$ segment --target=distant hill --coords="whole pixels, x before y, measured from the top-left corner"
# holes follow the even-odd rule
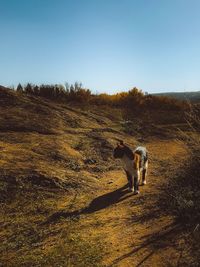
[[[193,102],[200,102],[200,91],[195,91],[197,92],[170,92],[154,94],[152,95],[161,96],[165,96],[170,97],[181,100],[189,100]]]

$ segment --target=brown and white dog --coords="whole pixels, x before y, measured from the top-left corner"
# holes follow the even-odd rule
[[[114,158],[117,158],[121,160],[123,167],[126,173],[130,190],[136,194],[140,193],[139,192],[139,188],[140,174],[142,174],[142,185],[146,185],[146,180],[148,165],[148,155],[147,151],[145,147],[138,147],[133,151],[126,145],[121,140],[120,142],[115,149],[113,154]]]

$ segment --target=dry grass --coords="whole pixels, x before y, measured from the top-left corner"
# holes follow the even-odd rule
[[[102,249],[100,240],[90,240],[82,237],[79,233],[81,233],[80,224],[76,219],[65,220],[61,220],[53,226],[41,225],[40,222],[45,220],[48,215],[54,211],[55,212],[58,208],[56,204],[59,200],[58,193],[63,196],[62,192],[51,191],[47,192],[41,191],[36,187],[31,190],[37,190],[37,194],[27,188],[15,195],[15,200],[6,205],[2,205],[2,211],[5,212],[4,217],[1,217],[1,233],[0,237],[2,241],[1,244],[1,264],[8,266],[92,266],[101,266],[100,262]],[[69,195],[69,200],[73,197]]]
[[[93,234],[90,227],[90,218],[85,217],[86,223],[82,223],[82,215],[68,217],[63,215],[84,209],[97,191],[102,189],[106,185],[101,183],[101,179],[120,168],[112,158],[112,152],[117,140],[124,139],[132,146],[154,138],[168,138],[172,130],[170,125],[167,135],[166,130],[168,120],[164,115],[156,129],[152,123],[152,118],[146,120],[145,130],[135,118],[131,117],[133,128],[131,132],[127,132],[127,125],[123,122],[128,118],[123,109],[116,109],[112,107],[101,108],[94,106],[87,107],[66,105],[62,103],[57,103],[38,97],[22,94],[0,87],[0,197],[1,201],[0,220],[0,263],[5,266],[102,266],[102,257],[106,255],[106,246],[104,242],[104,237],[101,232]],[[51,224],[48,220],[55,214],[59,215],[59,220]],[[102,225],[98,216],[93,216],[93,225]],[[173,118],[173,123],[179,123],[177,113]]]
[[[0,114],[0,183],[1,187],[0,244],[0,263],[7,266],[101,266],[100,261],[103,251],[101,237],[82,236],[81,223],[74,219],[66,219],[54,225],[43,225],[47,218],[63,209],[67,210],[80,209],[86,205],[90,196],[99,186],[99,180],[103,172],[113,167],[114,163],[111,157],[113,145],[120,134],[116,131],[114,135],[109,134],[109,126],[120,120],[121,113],[112,114],[108,111],[90,111],[54,103],[50,101],[32,96],[20,95],[8,89],[0,88],[1,103]]]
[[[191,106],[190,112],[186,114],[187,126],[186,131],[180,131],[180,136],[181,142],[187,146],[187,154],[179,169],[170,177],[168,177],[168,183],[160,196],[158,203],[166,213],[174,216],[176,221],[182,228],[182,253],[179,260],[179,266],[199,266],[200,248],[199,250],[200,234],[200,157],[199,153],[200,143],[200,132],[199,107]]]

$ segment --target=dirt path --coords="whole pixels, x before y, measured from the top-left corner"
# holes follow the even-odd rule
[[[181,144],[171,141],[153,141],[146,146],[150,152],[150,159],[148,179],[148,184],[141,188],[141,194],[134,196],[129,193],[125,185],[126,179],[123,171],[114,171],[105,174],[101,181],[105,190],[100,192],[91,202],[85,214],[81,215],[81,223],[86,230],[85,235],[97,236],[105,240],[104,246],[107,252],[102,263],[106,266],[132,267],[141,266],[177,266],[180,252],[177,243],[178,241],[173,238],[175,232],[179,231],[172,218],[161,216],[158,208],[155,203],[159,192],[164,184],[166,172],[170,172],[177,168],[181,161],[180,158],[185,156],[186,151]]]
[[[158,204],[158,196],[164,186],[166,181],[166,177],[173,174],[181,164],[181,159],[185,158],[186,154],[186,149],[183,145],[174,140],[153,140],[146,145],[150,155],[147,185],[140,188],[140,194],[135,196],[128,191],[126,177],[123,170],[106,172],[99,180],[99,191],[93,192],[93,196],[88,200],[88,196],[80,195],[75,204],[71,212],[66,212],[65,208],[67,199],[65,198],[60,202],[61,216],[67,217],[73,215],[79,215],[78,225],[81,236],[89,242],[94,242],[91,240],[98,240],[102,244],[104,256],[102,262],[103,266],[110,267],[137,267],[141,266],[146,267],[165,267],[170,266],[172,267],[179,266],[179,260],[183,251],[183,243],[179,234],[181,230],[175,223],[172,217],[164,216]]]

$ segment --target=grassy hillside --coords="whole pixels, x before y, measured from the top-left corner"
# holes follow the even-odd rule
[[[163,183],[164,178],[158,174],[164,171],[164,166],[170,165],[173,170],[179,165],[179,156],[184,157],[184,149],[174,141],[178,135],[177,127],[187,129],[183,117],[183,110],[162,110],[162,105],[159,110],[138,110],[133,112],[130,108],[126,109],[106,106],[85,105],[74,103],[68,104],[36,96],[13,91],[0,86],[0,199],[1,203],[0,218],[0,265],[5,266],[98,266],[109,266],[109,262],[119,254],[130,249],[130,243],[128,231],[132,232],[136,228],[141,229],[145,217],[146,209],[152,210],[155,204],[155,198],[159,194],[154,188],[155,183]],[[138,198],[134,199],[124,191],[126,180],[122,173],[119,162],[113,160],[112,153],[117,141],[122,139],[132,147],[145,144],[150,150],[150,163],[155,167],[150,169],[150,180],[152,181],[145,194]],[[141,233],[146,234],[151,229],[152,220],[144,225],[147,226]],[[138,218],[138,225],[129,223],[131,216]],[[139,244],[142,237],[135,232]],[[151,209],[144,204],[151,203]],[[158,231],[157,223],[153,223]],[[125,202],[129,197],[131,202]]]
[[[107,158],[110,154],[105,152],[111,152],[112,145],[118,135],[117,131],[109,138],[110,130],[107,125],[113,125],[114,121],[120,119],[120,113],[118,118],[118,112],[113,115],[107,114],[102,111],[98,114],[83,111],[77,108],[75,109],[69,106],[54,103],[43,99],[25,95],[19,95],[13,91],[1,88],[0,94],[1,108],[0,110],[1,150],[6,153],[1,153],[1,161],[2,173],[17,183],[30,181],[31,183],[53,187],[76,186],[83,183],[73,177],[77,175],[77,172],[81,173],[82,179],[89,176],[93,180],[90,174],[84,175],[88,170],[84,162],[90,162],[87,157],[95,157],[95,163],[98,159],[99,169],[109,167],[111,163]],[[96,148],[95,154],[90,150]],[[94,170],[94,176],[96,175]]]
[[[80,108],[52,102],[52,101],[33,96],[19,94],[6,88],[0,87],[0,146],[1,152],[0,156],[1,212],[1,231],[0,235],[1,245],[1,262],[10,266],[28,266],[30,262],[37,266],[56,266],[56,257],[61,257],[65,261],[75,257],[72,266],[97,266],[101,245],[94,239],[88,248],[87,238],[79,237],[77,232],[80,226],[73,220],[66,220],[62,229],[62,223],[51,228],[42,225],[53,214],[64,208],[70,211],[76,208],[76,201],[79,208],[86,206],[91,194],[101,186],[99,181],[105,172],[118,168],[112,157],[112,150],[117,140],[126,137],[121,122],[122,118],[120,110],[98,110],[94,108],[92,112],[88,110],[84,111]],[[66,195],[65,207],[58,205]],[[132,144],[137,141],[132,137]],[[80,259],[83,265],[78,264]],[[63,255],[59,256],[63,249]],[[65,241],[62,236],[66,236]]]

